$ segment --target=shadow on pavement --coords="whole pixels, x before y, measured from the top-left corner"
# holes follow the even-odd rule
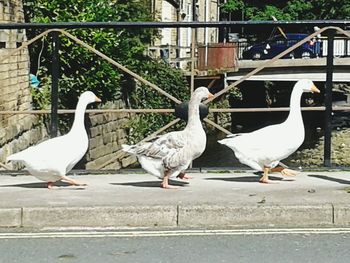
[[[19,184],[5,185],[1,185],[0,187],[11,187],[30,188],[47,188],[47,183],[43,182],[38,182],[36,183],[31,183]],[[84,187],[74,186],[64,182],[56,182],[53,189],[57,189],[61,187],[65,188],[64,189],[78,190],[82,190],[86,189]]]
[[[155,187],[156,188],[160,188],[161,184],[161,181],[147,181],[145,182],[136,182],[118,183],[111,183],[111,185],[129,186],[140,187],[151,188]],[[169,184],[177,186],[184,186],[190,183],[186,182],[183,182],[171,180],[169,180]]]
[[[311,174],[307,176],[316,178],[330,181],[335,182],[342,184],[345,184],[350,185],[350,181],[348,180],[341,179],[327,176],[325,175],[315,175]]]
[[[207,178],[204,180],[219,180],[233,182],[259,182],[259,181],[261,177],[259,175],[258,177],[254,176],[245,176],[241,177],[223,177]],[[282,177],[269,176],[269,180],[274,181],[280,181],[284,180],[285,181]]]

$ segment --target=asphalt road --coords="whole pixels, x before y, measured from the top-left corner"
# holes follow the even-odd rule
[[[107,231],[93,232],[52,232],[30,233],[0,233],[0,262],[19,262],[23,263],[30,262],[82,262],[86,263],[99,262],[107,263],[112,262],[199,262],[203,263],[224,262],[324,262],[350,262],[350,229],[311,229],[309,230],[254,230],[192,231],[120,232]]]

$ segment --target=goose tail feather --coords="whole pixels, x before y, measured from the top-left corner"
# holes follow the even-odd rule
[[[121,147],[122,145],[122,150],[125,152],[132,154],[135,154],[135,150],[133,145],[122,144]]]
[[[16,161],[21,160],[23,159],[21,155],[22,155],[21,152],[17,152],[19,153],[11,154],[11,155],[7,157],[7,161]]]

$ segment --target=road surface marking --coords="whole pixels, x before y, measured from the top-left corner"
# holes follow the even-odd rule
[[[350,228],[296,228],[294,229],[251,229],[217,230],[159,230],[151,231],[147,230],[123,231],[122,230],[118,231],[91,230],[85,231],[67,231],[67,230],[47,232],[14,232],[0,233],[0,239],[15,239],[38,238],[94,238],[117,237],[156,237],[187,236],[214,236],[251,235],[273,235],[296,234],[350,234]]]

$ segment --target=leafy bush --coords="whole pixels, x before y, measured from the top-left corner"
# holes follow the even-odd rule
[[[135,85],[135,81],[128,75],[84,48],[73,42],[65,36],[60,36],[60,70],[59,93],[59,103],[61,108],[75,108],[79,94],[86,90],[91,90],[101,97],[103,101],[112,101],[123,98],[130,103],[129,107],[138,108],[144,108],[173,107],[174,105],[158,93],[143,85]],[[123,65],[177,97],[183,99],[186,93],[186,83],[181,72],[160,61],[153,60],[144,55],[147,47],[159,34],[156,29],[139,28],[135,29],[79,29],[69,30],[72,34]],[[66,22],[151,21],[152,16],[148,9],[149,1],[143,0],[136,1],[114,0],[110,1],[96,0],[36,0],[24,0],[25,15],[27,22]],[[51,80],[51,46],[50,41],[46,40],[42,43],[38,42],[33,45],[30,51],[31,59],[31,71],[40,78],[42,90],[50,90]],[[134,123],[133,131],[141,136],[155,128],[154,123],[150,123],[147,128],[145,123],[141,124]],[[153,117],[149,116],[142,120],[155,119],[160,127],[167,122],[170,116],[161,116]],[[40,97],[37,93],[37,107],[48,102],[47,92]],[[37,30],[26,31],[30,38],[39,33]]]
[[[350,2],[347,0],[291,0],[285,1],[257,0],[227,0],[221,7],[221,11],[225,14],[232,14],[231,20],[238,20],[243,17],[246,20],[271,20],[273,15],[279,20],[308,20],[331,19],[349,19],[350,15]]]

